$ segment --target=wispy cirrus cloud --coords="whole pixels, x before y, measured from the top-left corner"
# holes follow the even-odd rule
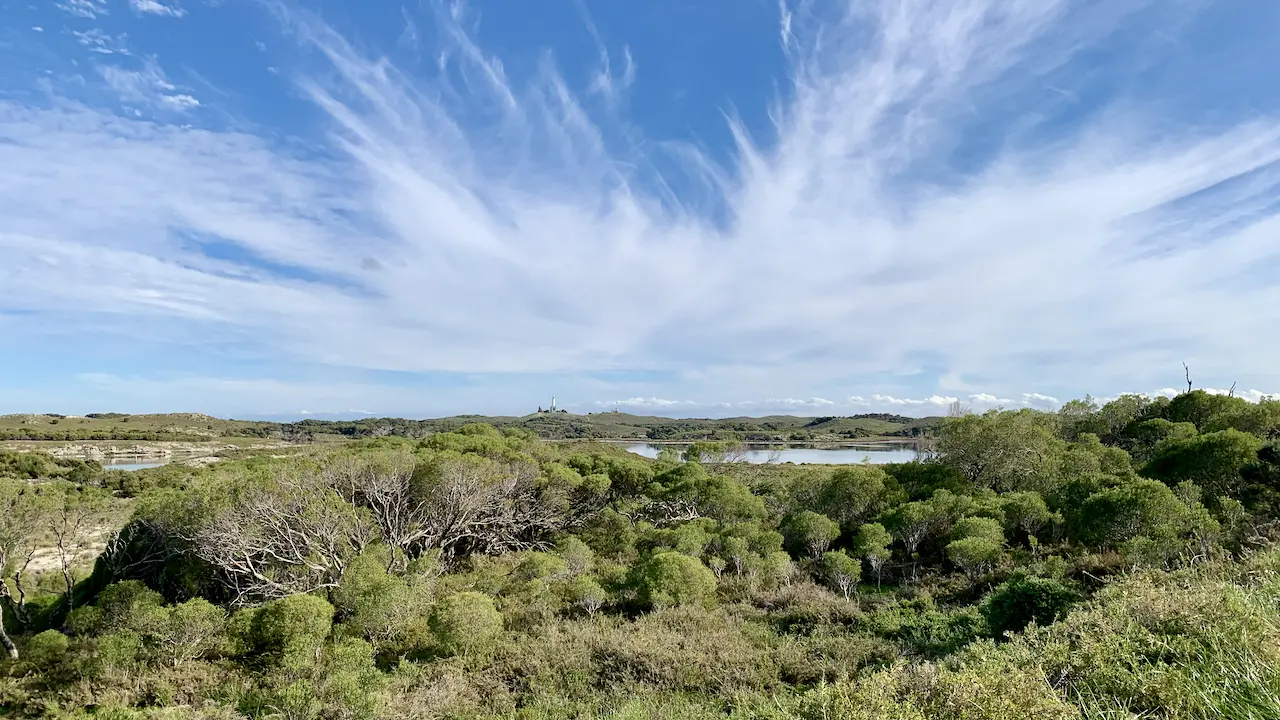
[[[927,362],[934,376],[971,377],[979,395],[925,378],[862,400],[867,406],[932,411],[952,401],[1049,408],[1061,394],[1158,385],[1187,359],[1208,376],[1237,375],[1251,386],[1277,381],[1280,341],[1257,329],[1280,324],[1280,224],[1272,200],[1280,182],[1280,120],[1262,113],[1213,124],[1170,123],[1163,102],[1103,94],[1086,110],[1048,86],[1089,92],[1086,53],[1126,31],[1179,26],[1189,8],[1130,2],[884,0],[857,5],[784,4],[779,34],[790,60],[766,134],[727,114],[735,146],[727,163],[691,140],[646,138],[612,106],[602,114],[586,98],[621,93],[643,76],[644,61],[607,48],[592,24],[599,65],[577,89],[550,57],[515,79],[480,42],[464,5],[436,8],[436,38],[413,36],[436,68],[402,68],[292,5],[273,5],[298,54],[289,77],[327,132],[299,144],[243,124],[190,127],[71,101],[41,107],[0,100],[0,216],[0,307],[19,309],[18,333],[40,334],[52,318],[129,335],[145,327],[240,348],[275,364],[304,359],[339,367],[423,373],[660,372],[676,378],[676,388],[639,388],[633,400],[693,389],[686,397],[816,398],[845,396],[856,387],[885,387],[859,378]],[[200,106],[152,61],[139,69],[101,68],[103,82],[129,103],[176,110]],[[749,368],[765,385],[730,387],[731,368]],[[68,0],[72,14],[106,12],[102,2]]]
[[[72,31],[72,35],[76,38],[77,42],[93,52],[106,55],[117,54],[129,54],[125,36],[113,36],[98,28],[92,28],[84,31]]]
[[[173,17],[181,17],[185,15],[186,11],[175,3],[171,2],[167,3],[156,0],[129,0],[130,5],[134,11],[143,14]]]
[[[55,3],[57,7],[69,14],[78,17],[88,19],[94,19],[109,13],[106,0],[60,0]]]
[[[116,66],[104,66],[99,69],[104,81],[123,101],[178,111],[186,110],[200,106],[200,102],[193,96],[180,90],[169,81],[164,72],[154,59],[147,59],[139,70],[131,70]]]

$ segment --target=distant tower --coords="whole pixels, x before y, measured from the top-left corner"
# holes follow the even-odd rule
[[[551,402],[550,408],[549,412],[555,412],[556,410],[556,399],[554,395],[553,396]]]

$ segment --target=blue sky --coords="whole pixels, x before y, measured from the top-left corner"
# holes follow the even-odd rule
[[[294,2],[275,0],[0,0],[0,412],[193,411],[236,416],[518,414],[550,401],[581,412],[617,408],[670,415],[940,413],[953,398],[980,407],[1053,407],[1074,396],[1163,391],[1180,385],[1185,361],[1198,387],[1229,388],[1255,399],[1280,387],[1280,52],[1280,5],[1242,0],[1055,0],[667,1]]]

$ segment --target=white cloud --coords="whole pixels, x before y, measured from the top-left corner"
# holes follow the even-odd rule
[[[99,70],[107,85],[117,93],[123,101],[145,104],[154,107],[158,106],[180,111],[191,109],[200,105],[199,101],[191,95],[179,92],[177,87],[170,82],[163,71],[154,59],[148,59],[141,70],[129,70],[115,66],[103,66]]]
[[[108,14],[107,0],[62,0],[56,3],[57,7],[72,15],[83,18],[92,19]]]
[[[149,14],[173,17],[181,17],[185,15],[186,11],[175,4],[166,4],[157,0],[129,0],[130,4],[135,12]]]
[[[92,28],[85,31],[72,31],[72,35],[76,38],[77,42],[94,52],[102,54],[128,54],[128,50],[124,35],[114,37],[98,28]]]
[[[176,94],[174,95],[166,95],[161,98],[161,101],[177,109],[182,110],[188,109],[200,106],[200,102],[191,95],[183,94]]]
[[[1062,405],[1062,401],[1057,398],[1039,393],[1023,393],[1023,400],[1026,405],[1040,407],[1047,409],[1055,409]]]
[[[766,399],[761,403],[767,406],[779,407],[802,408],[813,408],[820,409],[826,407],[834,406],[836,402],[820,397],[803,399],[795,398],[774,398]]]
[[[989,405],[1009,404],[1013,401],[1000,399],[995,396],[988,393],[979,393],[968,396],[970,400],[975,403],[979,403]]]
[[[38,32],[40,33],[44,32],[44,28],[40,26],[32,26],[31,28],[34,32]]]
[[[1255,389],[1250,389],[1246,390],[1240,389],[1226,389],[1204,388],[1206,393],[1218,395],[1226,395],[1230,394],[1254,403],[1272,399],[1280,398],[1280,393],[1272,392],[1265,392]]]
[[[1055,116],[1041,76],[1129,19],[1067,0],[960,0],[950,3],[879,1],[819,28],[801,7],[783,11],[793,83],[774,112],[776,143],[756,140],[736,121],[737,160],[720,164],[694,147],[639,139],[623,147],[548,62],[527,85],[514,82],[453,15],[439,17],[444,81],[411,77],[380,57],[367,57],[309,15],[286,10],[289,26],[331,66],[296,79],[333,128],[324,152],[298,153],[252,134],[134,121],[71,102],[36,108],[0,101],[0,222],[0,304],[35,314],[13,321],[22,333],[47,333],[51,317],[120,333],[183,332],[276,359],[414,372],[529,373],[635,370],[667,372],[691,388],[686,397],[832,396],[844,379],[908,366],[925,354],[955,377],[979,374],[1000,381],[975,382],[984,401],[1046,407],[1057,400],[1041,394],[1159,385],[1187,358],[1205,377],[1235,376],[1252,388],[1280,380],[1280,340],[1256,329],[1280,325],[1280,287],[1257,273],[1275,266],[1276,219],[1269,190],[1280,172],[1280,122],[1270,118],[1200,129],[1172,126],[1159,108],[1121,101],[1045,138],[1033,118]],[[156,108],[198,105],[151,64],[139,71],[105,68],[102,77],[123,99]],[[1006,111],[1033,125],[984,129],[1002,139],[988,163],[957,171],[947,160],[972,124]],[[973,387],[915,387],[858,401],[879,407],[940,410]],[[209,258],[192,249],[191,237],[211,237],[271,263]],[[629,84],[642,60],[605,70],[611,93]],[[492,110],[492,126],[468,125],[455,110],[459,103]],[[684,168],[680,177],[658,177],[649,159]],[[1046,386],[1039,377],[1070,377],[1071,388]],[[708,220],[706,206],[723,207],[727,222]]]
[[[670,408],[684,406],[694,406],[699,403],[688,400],[675,400],[653,397],[635,397],[619,400],[597,402],[597,406],[608,407],[655,408]]]

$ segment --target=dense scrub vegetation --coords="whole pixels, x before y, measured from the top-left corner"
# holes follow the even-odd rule
[[[907,440],[930,435],[940,418],[919,419],[881,413],[842,417],[817,417],[774,416],[757,418],[700,419],[676,419],[607,412],[584,415],[541,411],[524,417],[461,416],[435,419],[369,418],[345,421],[307,420],[290,423],[226,420],[193,414],[152,415],[94,414],[82,418],[57,415],[26,415],[0,416],[0,440],[59,441],[115,440],[136,441],[197,441],[218,438],[256,438],[300,442],[392,436],[419,439],[438,432],[452,432],[479,421],[502,430],[515,429],[546,439],[645,439],[659,441],[687,441],[710,440],[770,443],[781,442],[836,442],[868,438],[900,438]]]
[[[365,440],[292,458],[252,458],[212,468],[141,473],[126,487],[109,472],[78,482],[61,466],[6,470],[0,489],[0,558],[9,659],[0,667],[0,705],[21,716],[328,718],[886,718],[895,719],[1280,718],[1280,472],[1280,405],[1191,392],[1170,400],[1126,396],[1099,407],[1086,398],[1052,414],[1024,410],[949,418],[940,427],[935,456],[912,464],[843,467],[743,465],[708,445],[649,461],[600,444],[544,444],[527,431],[473,423],[417,440],[395,437]],[[123,502],[133,510],[87,574],[65,564],[33,572],[32,555],[90,536],[106,504]]]

